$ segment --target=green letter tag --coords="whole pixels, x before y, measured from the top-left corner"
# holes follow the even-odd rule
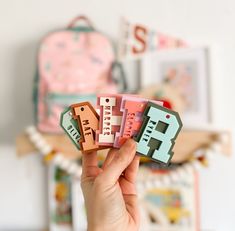
[[[147,106],[144,113],[144,120],[140,130],[140,134],[136,137],[137,145],[137,152],[145,156],[149,157],[153,160],[164,164],[168,164],[171,159],[173,155],[172,149],[174,145],[177,136],[179,132],[182,127],[182,123],[178,114],[178,113],[158,105],[150,102]]]
[[[72,114],[70,110],[70,107],[63,112],[61,114],[60,124],[63,129],[76,146],[80,151],[80,146],[79,142],[80,136],[80,132],[77,123],[77,121],[72,118]]]

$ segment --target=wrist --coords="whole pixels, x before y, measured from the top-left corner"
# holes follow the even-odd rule
[[[87,231],[110,231],[110,229],[111,228],[109,228],[102,226],[95,226],[93,227],[88,225],[88,227]],[[113,231],[120,230],[118,229],[114,229],[112,228],[111,230]]]
[[[88,227],[87,231],[105,231],[104,228],[98,226],[94,226],[88,225]]]
[[[98,227],[88,227],[87,231],[107,231],[103,229],[104,228]]]

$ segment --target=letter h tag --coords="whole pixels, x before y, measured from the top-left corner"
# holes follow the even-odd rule
[[[118,132],[120,129],[122,114],[120,110],[121,100],[122,100],[122,96],[118,95],[99,95],[97,98],[97,105],[100,110],[100,116],[99,129],[96,133],[96,140],[100,145],[113,146],[114,141],[116,132]]]

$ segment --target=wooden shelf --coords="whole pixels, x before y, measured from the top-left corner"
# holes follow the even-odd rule
[[[66,155],[67,158],[72,159],[78,158],[81,156],[81,152],[76,149],[75,145],[72,144],[70,140],[65,134],[63,135],[42,134],[45,140],[56,150]],[[16,137],[16,146],[17,154],[21,157],[31,153],[37,152],[38,151],[35,147],[31,142],[28,137],[24,132]]]
[[[183,130],[179,135],[177,139],[173,150],[175,154],[172,160],[174,162],[181,162],[187,160],[190,156],[193,153],[198,149],[210,146],[214,142],[216,142],[220,137],[222,133],[226,138],[226,142],[220,142],[220,148],[222,153],[226,155],[231,155],[231,136],[230,132],[212,129],[203,130],[203,129],[196,129],[188,130]],[[77,150],[70,140],[66,135],[57,135],[43,134],[44,137],[49,144],[57,150],[62,153],[68,158],[72,159],[81,157],[81,152]],[[31,143],[26,134],[20,134],[16,140],[16,146],[18,155],[22,157],[23,156],[37,151],[33,144]],[[101,153],[105,153],[108,151],[104,151]]]
[[[206,130],[199,129],[197,130],[185,130],[180,133],[177,139],[173,150],[174,150],[175,154],[173,158],[174,163],[175,162],[181,162],[188,159],[190,155],[200,148],[205,148],[209,147],[215,143],[219,143],[219,148],[222,154],[229,155],[232,153],[231,140],[231,136],[230,132],[226,131]],[[219,142],[219,138],[220,139],[222,135],[225,136],[225,140],[220,142]]]

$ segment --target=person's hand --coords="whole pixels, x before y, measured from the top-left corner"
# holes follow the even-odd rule
[[[135,231],[139,229],[139,215],[135,183],[139,162],[139,157],[135,155],[136,151],[136,144],[133,140],[129,139],[119,150],[115,149],[110,150],[103,164],[102,168],[99,168],[97,164],[97,153],[94,152],[83,154],[82,169],[83,169],[81,181],[81,184],[85,200],[85,204],[87,211],[88,227],[88,231]]]

